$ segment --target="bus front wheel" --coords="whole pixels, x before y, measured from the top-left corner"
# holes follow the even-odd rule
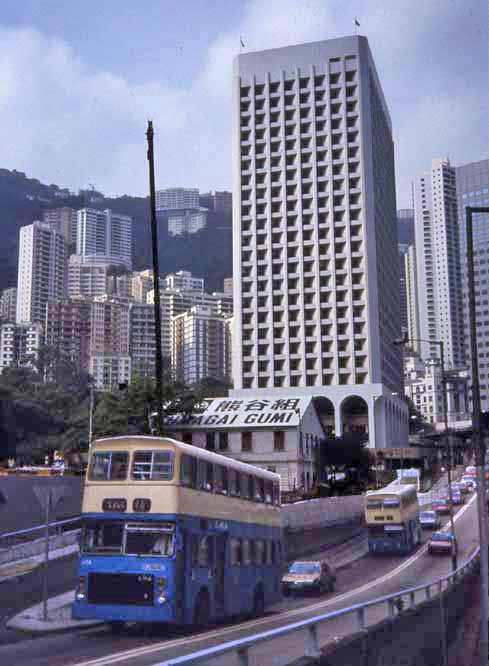
[[[194,624],[198,627],[206,627],[209,623],[209,618],[210,614],[209,601],[208,594],[204,592],[200,592],[198,596],[194,611]]]

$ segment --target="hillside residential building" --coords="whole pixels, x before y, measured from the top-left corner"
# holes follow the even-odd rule
[[[168,214],[168,234],[174,236],[184,234],[192,234],[206,227],[207,223],[207,212],[201,209],[202,210],[186,210],[176,213]]]
[[[464,359],[463,309],[458,219],[455,174],[455,168],[451,166],[447,157],[432,160],[431,170],[416,178],[413,186],[415,222],[417,282],[419,301],[419,322],[420,338],[431,341],[442,340],[444,344],[445,356],[445,364],[447,368],[458,368],[463,365]],[[439,346],[420,343],[420,352],[422,359],[437,358],[439,354]]]
[[[213,312],[212,308],[204,306],[194,306],[188,311],[172,318],[172,368],[176,380],[189,385],[210,377],[229,381],[231,373],[228,366],[229,354],[228,328],[224,317]]]
[[[92,331],[92,302],[89,298],[78,297],[70,299],[48,303],[45,330],[45,341],[48,346],[56,348],[68,355],[81,372],[89,372],[90,346]]]
[[[224,278],[224,280],[223,291],[226,296],[233,296],[233,290],[234,292],[233,285],[233,278],[231,277],[226,277],[228,278]]]
[[[108,287],[108,276],[110,265],[105,263],[85,263],[80,255],[74,254],[68,258],[68,298],[74,298],[80,296],[97,296],[107,293]]]
[[[478,214],[473,216],[474,273],[477,326],[477,347],[482,408],[485,411],[489,410],[489,253],[489,214]],[[466,257],[466,229],[465,206],[489,207],[489,158],[456,167],[457,197],[460,237],[462,276],[464,295],[464,324],[465,328],[464,347],[465,357],[469,372],[471,377],[471,367],[470,360],[472,356],[469,333],[469,324]]]
[[[66,283],[66,245],[63,235],[43,222],[37,221],[30,225],[20,228],[16,317],[16,323],[38,322],[45,323],[47,302],[64,298]]]
[[[154,305],[139,303],[134,303],[130,305],[129,314],[129,328],[130,332],[129,351],[132,362],[132,377],[155,377],[155,350],[156,344],[154,310]]]
[[[114,390],[130,383],[131,377],[131,358],[128,356],[95,355],[90,357],[90,362],[89,371],[94,381],[95,388],[102,391],[109,391]]]
[[[339,435],[349,429],[360,409],[371,447],[400,446],[407,444],[408,418],[406,404],[400,399],[403,383],[401,350],[391,342],[400,336],[399,269],[394,171],[394,151],[390,117],[366,37],[354,36],[240,55],[234,61],[233,253],[235,340],[233,372],[236,398],[252,393],[257,399],[261,390],[279,396],[297,392],[323,397]]]
[[[161,211],[166,210],[174,210],[195,209],[199,209],[199,190],[195,188],[168,188],[156,191],[156,209]]]
[[[153,271],[148,269],[148,270],[133,273],[132,288],[132,293],[133,299],[139,303],[147,303],[147,294],[153,287]]]
[[[129,355],[129,305],[109,297],[96,297],[92,303],[91,326],[90,355],[126,356]]]
[[[17,288],[14,287],[3,290],[0,294],[0,319],[4,322],[15,322],[16,318],[17,298]]]
[[[204,292],[204,279],[193,277],[191,273],[187,271],[178,271],[178,272],[169,274],[164,278],[163,283],[164,288],[186,290]]]
[[[83,208],[77,212],[77,234],[76,253],[82,257],[84,262],[88,260],[108,263],[114,265],[122,265],[131,271],[132,263],[132,219],[128,216],[115,213],[108,209],[101,211],[89,208]]]
[[[26,323],[22,324],[8,323],[0,324],[0,374],[7,368],[11,366],[32,366],[31,358],[37,358],[38,350],[43,341],[43,332],[41,323]]]
[[[77,211],[70,207],[59,207],[61,208],[52,209],[44,211],[43,218],[44,222],[48,224],[62,234],[66,242],[67,246],[76,244],[77,236]]]

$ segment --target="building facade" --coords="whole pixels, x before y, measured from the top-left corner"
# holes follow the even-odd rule
[[[32,367],[32,358],[37,359],[38,351],[43,341],[43,331],[41,323],[30,323],[16,324],[12,322],[0,324],[0,374],[7,368],[13,366],[23,366]]]
[[[62,234],[68,247],[76,243],[77,237],[77,211],[70,207],[61,207],[44,211],[43,218],[44,222],[48,224]]]
[[[156,209],[161,211],[166,210],[174,210],[195,209],[199,209],[199,190],[196,188],[168,188],[156,191]]]
[[[178,213],[168,214],[168,234],[174,236],[184,234],[192,234],[206,227],[207,223],[207,215],[206,211],[200,210],[185,210]]]
[[[95,388],[101,391],[109,391],[114,390],[121,386],[129,384],[131,379],[131,358],[128,356],[95,355],[90,357],[90,364],[89,371],[94,381]]]
[[[299,388],[310,394],[326,396],[338,414],[339,435],[341,431],[341,404],[345,397],[356,397],[364,405],[372,447],[407,442],[407,410],[401,399],[403,379],[401,352],[391,342],[400,335],[399,272],[394,174],[394,157],[391,122],[371,53],[365,37],[350,37],[241,55],[234,61],[233,253],[235,334],[242,344],[235,345],[233,374],[237,397],[247,390],[275,390],[277,394]]]
[[[407,334],[409,341],[409,347],[419,354],[419,341],[420,337],[419,322],[419,307],[416,262],[416,250],[414,245],[410,245],[404,255],[404,269],[406,297],[407,323]]]
[[[63,235],[43,222],[37,221],[20,229],[16,317],[17,323],[38,322],[44,324],[46,316],[46,305],[50,301],[64,298],[66,285],[66,245]]]
[[[489,410],[489,253],[489,214],[475,214],[473,218],[474,279],[477,327],[477,348],[482,409],[485,411]],[[457,197],[460,237],[462,272],[462,278],[464,297],[464,328],[465,332],[464,349],[467,366],[471,377],[471,364],[472,352],[470,344],[466,257],[466,229],[465,206],[489,207],[489,158],[456,167]]]
[[[431,170],[416,178],[413,187],[415,220],[417,282],[419,298],[419,320],[420,338],[424,340],[444,342],[446,368],[460,368],[464,362],[464,351],[463,312],[459,234],[455,174],[455,168],[450,165],[448,158],[441,158],[432,160]],[[420,346],[421,357],[425,360],[439,356],[439,347],[423,342]]]
[[[176,289],[204,292],[204,279],[193,277],[191,273],[187,271],[178,271],[178,272],[169,274],[164,278],[163,283],[164,287],[168,289]]]
[[[0,319],[4,322],[16,322],[17,296],[17,288],[13,287],[3,290],[0,294]]]
[[[90,299],[81,297],[48,303],[45,330],[45,341],[48,346],[56,348],[65,353],[77,366],[80,372],[89,372],[90,346],[92,331],[92,303]]]
[[[130,217],[115,213],[108,209],[101,211],[89,208],[83,208],[77,212],[77,231],[76,252],[85,261],[89,258],[96,261],[124,266],[130,271],[132,267],[132,221]]]
[[[172,318],[172,368],[176,380],[188,384],[197,383],[206,378],[214,378],[229,381],[231,374],[229,366],[229,328],[224,317],[215,313],[210,307],[202,306],[194,306],[188,311]]]
[[[130,304],[129,315],[129,326],[130,334],[129,349],[132,365],[132,377],[155,377],[155,354],[156,342],[155,327],[154,306],[149,304],[137,303]]]
[[[97,296],[107,293],[108,287],[108,276],[110,265],[105,263],[90,262],[90,263],[83,262],[83,258],[79,255],[73,254],[68,258],[68,298],[75,298],[81,296]]]

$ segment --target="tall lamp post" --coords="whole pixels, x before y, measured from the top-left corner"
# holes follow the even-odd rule
[[[473,213],[489,213],[489,207],[468,207],[466,209],[466,241],[469,313],[472,374],[472,442],[476,458],[478,523],[480,544],[481,611],[480,644],[480,664],[484,666],[488,665],[489,653],[488,627],[489,617],[489,590],[488,569],[489,565],[487,519],[485,472],[485,463],[486,445],[484,439],[481,435],[481,408],[480,389],[478,365],[476,315],[476,305],[474,279],[473,226]]]
[[[409,338],[406,334],[404,337],[393,341],[397,345],[404,345],[410,342],[422,342],[438,346],[440,351],[440,358],[442,378],[443,398],[443,407],[444,429],[447,447],[448,461],[447,468],[450,511],[450,526],[452,534],[455,538],[455,529],[453,513],[452,481],[451,476],[452,456],[451,447],[451,443],[448,426],[448,412],[447,389],[447,381],[445,372],[444,343],[440,339],[439,341]],[[457,553],[454,548],[452,551],[452,568],[455,572],[457,568]]]

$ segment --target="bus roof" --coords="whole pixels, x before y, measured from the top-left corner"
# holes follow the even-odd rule
[[[417,494],[416,487],[417,486],[411,485],[392,484],[380,489],[376,490],[367,491],[366,496],[367,498],[380,496],[391,495],[399,496],[400,497],[411,494]]]
[[[159,437],[143,435],[128,435],[124,436],[120,436],[97,439],[92,442],[91,449],[106,447],[112,443],[132,445],[143,444],[170,444],[182,452],[213,463],[225,465],[229,468],[246,473],[251,474],[280,483],[280,475],[246,463],[236,460],[232,458],[209,451],[200,448],[168,437]]]

